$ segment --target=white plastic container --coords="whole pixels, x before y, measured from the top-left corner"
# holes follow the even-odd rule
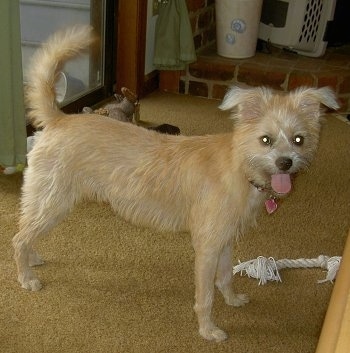
[[[215,0],[216,18],[217,51],[219,55],[231,58],[247,58],[255,55],[262,6],[263,0]]]
[[[263,5],[258,37],[263,40],[269,41],[273,44],[286,48],[306,56],[317,57],[321,56],[325,53],[328,43],[324,40],[327,29],[328,23],[333,20],[337,0],[268,0]]]

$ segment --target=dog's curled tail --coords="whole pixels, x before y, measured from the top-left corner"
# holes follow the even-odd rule
[[[60,71],[64,63],[68,60],[76,56],[90,45],[94,41],[93,30],[91,26],[85,25],[79,25],[57,32],[48,38],[48,40],[34,53],[28,73],[27,78],[27,84],[25,93],[27,106],[29,110],[28,116],[32,124],[36,127],[43,127],[56,118],[63,115],[56,103],[56,94],[55,85]]]

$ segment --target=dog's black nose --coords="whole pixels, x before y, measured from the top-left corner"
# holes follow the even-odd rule
[[[293,163],[292,159],[285,157],[279,157],[276,161],[275,163],[277,167],[281,170],[286,171],[291,168],[291,167]]]

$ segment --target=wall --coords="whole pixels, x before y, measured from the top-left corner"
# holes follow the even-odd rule
[[[215,0],[186,0],[187,5],[194,38],[194,42],[195,46],[197,52],[207,47],[216,41],[215,11]]]

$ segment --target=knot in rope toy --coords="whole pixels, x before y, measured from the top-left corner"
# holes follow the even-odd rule
[[[331,257],[321,255],[317,258],[311,259],[306,259],[302,258],[293,260],[294,259],[286,259],[276,260],[272,257],[267,258],[260,255],[257,259],[250,260],[245,262],[239,262],[239,264],[233,267],[233,275],[240,273],[241,276],[244,275],[255,278],[259,280],[259,285],[263,285],[267,283],[267,281],[273,281],[282,282],[279,272],[280,269],[287,268],[313,268],[318,267],[327,270],[326,278],[317,282],[322,283],[329,281],[333,283],[338,271],[342,257],[337,256]]]

